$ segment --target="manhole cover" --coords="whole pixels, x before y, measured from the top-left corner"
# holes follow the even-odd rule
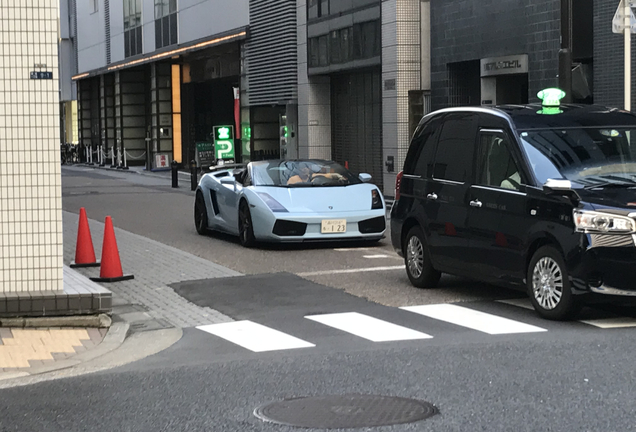
[[[285,425],[308,428],[336,429],[384,426],[415,422],[431,417],[439,411],[431,404],[426,402],[398,397],[350,394],[352,395],[335,395],[289,399],[264,405],[256,409],[254,414],[262,420]]]

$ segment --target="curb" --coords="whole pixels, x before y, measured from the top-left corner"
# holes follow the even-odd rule
[[[35,375],[71,368],[84,362],[89,361],[104,355],[122,345],[129,331],[129,324],[124,322],[119,322],[113,324],[100,344],[93,349],[76,355],[69,359],[57,361],[53,364],[45,366],[34,367],[27,371],[8,372],[0,373],[0,381]]]
[[[78,327],[101,328],[107,328],[112,325],[112,318],[105,314],[98,315],[84,315],[72,316],[50,317],[26,318],[0,318],[0,327],[25,328],[37,328],[60,327]]]

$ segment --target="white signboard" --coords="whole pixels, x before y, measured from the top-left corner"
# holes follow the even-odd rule
[[[624,12],[625,8],[624,0],[621,0],[612,21],[612,32],[620,34],[624,33],[624,28],[625,16]],[[631,9],[636,6],[636,0],[627,0],[630,7],[630,11],[631,15],[630,20],[631,33],[636,33],[636,17]]]

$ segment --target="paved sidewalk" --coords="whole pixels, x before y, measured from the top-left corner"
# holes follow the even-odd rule
[[[177,294],[169,285],[175,283],[193,280],[238,276],[242,275],[232,270],[177,249],[121,229],[115,228],[116,237],[124,274],[131,273],[136,277],[132,280],[106,284],[107,288],[113,292],[113,310],[115,320],[119,318],[130,323],[132,330],[144,330],[164,328],[171,326],[182,328],[193,327],[201,325],[232,321],[232,319],[212,309],[196,306]],[[74,259],[79,215],[63,211],[64,243],[64,260],[69,263]],[[89,220],[93,242],[98,259],[101,252],[104,224],[94,220]],[[95,276],[99,274],[99,268],[90,268],[77,270],[87,276]],[[115,227],[118,221],[113,220]]]
[[[87,351],[101,343],[108,329],[104,328],[59,328],[37,329],[0,328],[0,372],[20,371],[31,367],[51,365],[58,360],[65,360],[79,353]]]

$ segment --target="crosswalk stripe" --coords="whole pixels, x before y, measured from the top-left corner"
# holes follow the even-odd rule
[[[636,319],[629,317],[611,317],[613,318],[608,318],[589,320],[580,320],[580,322],[600,328],[604,329],[615,328],[623,328],[636,327]]]
[[[498,334],[510,334],[521,333],[542,332],[547,330],[542,328],[505,318],[451,304],[435,304],[433,305],[411,306],[400,308],[402,309],[432,318],[465,327],[493,335]]]
[[[282,332],[248,320],[200,326],[196,328],[201,330],[227,340],[254,352],[261,352],[312,347],[316,346],[315,345]]]
[[[497,300],[496,299],[497,302],[507,304],[518,307],[530,310],[534,310],[529,298],[519,298],[515,299]]]
[[[347,313],[341,313],[307,316],[306,318],[363,338],[375,342],[398,341],[406,340],[425,339],[433,338],[430,335],[362,314],[355,312],[349,312]]]

